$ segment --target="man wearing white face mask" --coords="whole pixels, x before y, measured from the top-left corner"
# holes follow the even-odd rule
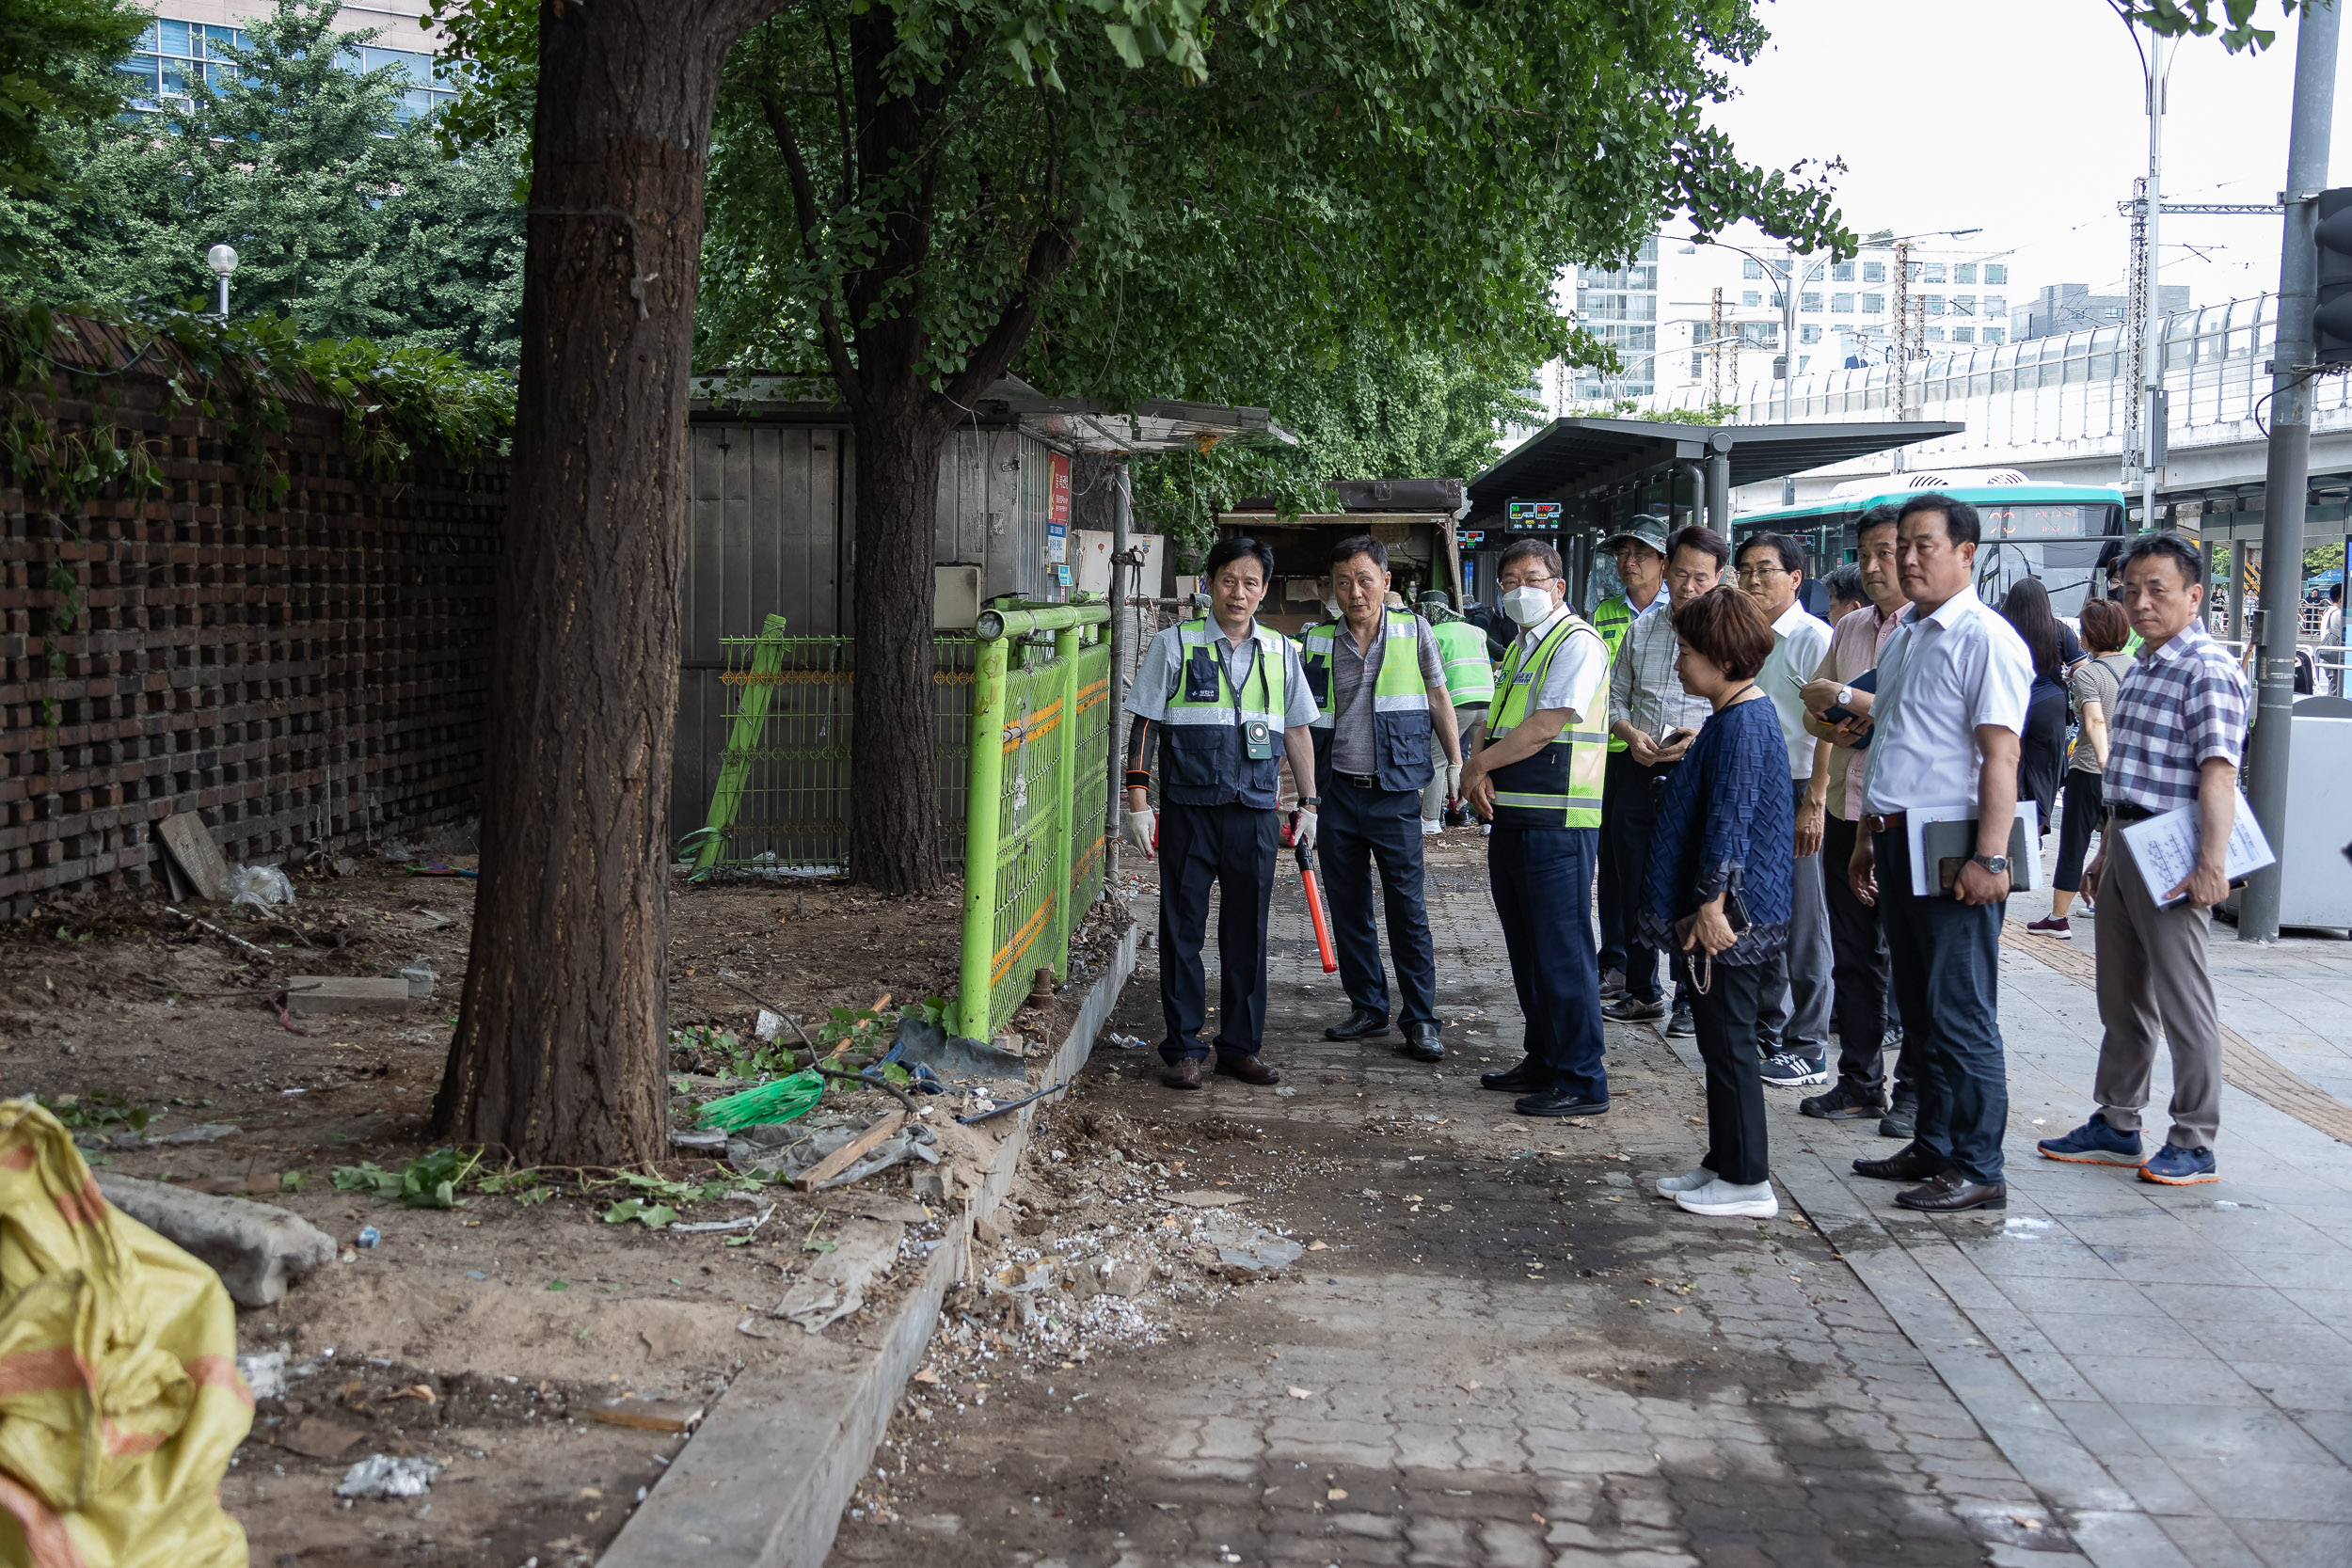
[[[1611,657],[1597,632],[1566,606],[1563,562],[1552,545],[1524,538],[1504,549],[1496,573],[1503,610],[1519,628],[1499,676],[1486,743],[1464,766],[1461,798],[1495,826],[1489,843],[1490,881],[1525,1024],[1523,1061],[1506,1071],[1482,1075],[1482,1087],[1519,1095],[1514,1109],[1533,1117],[1595,1116],[1608,1110],[1596,941],[1591,915],[1607,738],[1603,726]]]

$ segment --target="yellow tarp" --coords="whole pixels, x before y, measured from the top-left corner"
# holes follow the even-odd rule
[[[105,1203],[64,1127],[33,1101],[0,1101],[0,1563],[15,1568],[240,1568],[248,1561],[245,1532],[219,1506],[218,1488],[230,1456],[251,1427],[253,1399],[235,1367],[234,1308],[212,1269]]]

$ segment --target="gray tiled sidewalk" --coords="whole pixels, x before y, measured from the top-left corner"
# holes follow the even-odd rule
[[[2092,991],[2054,966],[2004,947],[2000,1008],[2010,1065],[2010,1207],[2005,1216],[1932,1220],[1893,1209],[1891,1186],[1853,1177],[1850,1160],[1888,1148],[1863,1129],[1775,1116],[1775,1174],[1823,1228],[2011,1461],[2069,1518],[2081,1549],[2100,1563],[2290,1568],[2352,1563],[2352,1149],[2232,1086],[2225,1094],[2219,1183],[2179,1189],[2137,1181],[2131,1171],[2040,1160],[2032,1141],[2070,1129],[2086,1116],[2100,1028]],[[2215,959],[2224,1022],[2307,1078],[2340,1096],[2352,1086],[2352,942],[2307,938],[2258,948],[2217,927]],[[2047,894],[2022,895],[2010,911],[2014,922],[2046,912]],[[2160,1063],[2153,1109],[2169,1096],[2168,1067]],[[2095,938],[2095,922],[2076,921],[2079,938]]]

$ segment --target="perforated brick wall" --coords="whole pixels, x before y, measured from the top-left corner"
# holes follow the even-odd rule
[[[378,476],[343,447],[342,419],[307,386],[289,389],[290,429],[268,442],[291,486],[275,504],[249,509],[248,471],[230,462],[224,425],[196,415],[163,420],[165,362],[153,354],[126,372],[20,403],[69,432],[104,422],[158,446],[167,484],[143,499],[107,494],[62,518],[15,486],[0,491],[0,916],[23,916],[47,889],[144,886],[164,877],[154,825],[181,810],[199,811],[231,862],[273,863],[306,847],[346,848],[473,815],[478,808],[494,563],[507,481],[502,463],[463,470],[427,455]],[[117,334],[75,322],[82,342],[62,356],[104,368],[132,356]],[[70,594],[50,584],[59,562],[73,574],[86,605],[71,630],[55,629]]]

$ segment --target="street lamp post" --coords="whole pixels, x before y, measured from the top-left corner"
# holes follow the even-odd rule
[[[239,258],[235,249],[225,243],[213,245],[206,254],[206,264],[217,278],[217,312],[224,323],[228,320],[230,306],[230,277],[237,268]]]

